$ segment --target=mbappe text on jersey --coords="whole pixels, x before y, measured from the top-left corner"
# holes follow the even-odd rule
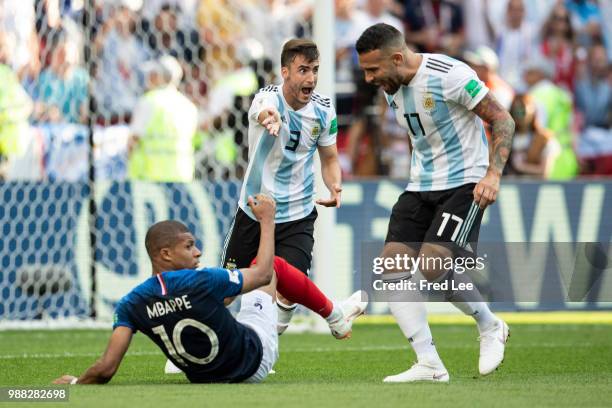
[[[160,301],[153,303],[152,307],[146,306],[148,317],[151,319],[155,317],[159,317],[167,314],[183,310],[191,309],[192,307],[191,303],[188,299],[187,294],[182,296],[167,300]]]

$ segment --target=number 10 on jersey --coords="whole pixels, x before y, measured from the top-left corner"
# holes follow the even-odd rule
[[[203,323],[193,319],[186,318],[179,321],[174,327],[172,334],[172,339],[170,339],[163,325],[156,326],[152,330],[156,335],[160,336],[169,354],[180,364],[184,366],[187,365],[184,359],[196,364],[203,365],[209,364],[218,355],[219,349],[219,342],[216,333],[209,327]],[[203,334],[207,336],[211,345],[211,349],[209,355],[203,358],[199,358],[187,352],[182,342],[181,336],[182,332],[186,327],[192,327],[200,330]]]

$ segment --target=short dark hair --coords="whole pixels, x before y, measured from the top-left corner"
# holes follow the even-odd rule
[[[288,67],[290,63],[294,60],[297,55],[302,55],[306,60],[309,63],[319,58],[319,52],[317,46],[313,41],[306,39],[291,39],[284,44],[281,54],[281,67]]]
[[[180,222],[171,220],[167,220],[165,221],[157,222],[148,229],[145,238],[145,246],[148,254],[151,259],[163,248],[171,247],[177,243],[178,237],[181,234],[191,232],[185,225]]]
[[[356,49],[359,54],[366,53],[371,51],[378,50],[391,46],[397,47],[399,48],[405,46],[405,41],[402,33],[393,26],[383,23],[378,23],[367,28],[360,36],[356,43]]]

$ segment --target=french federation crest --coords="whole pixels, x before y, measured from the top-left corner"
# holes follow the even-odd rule
[[[423,107],[426,111],[430,111],[434,110],[436,105],[435,102],[433,95],[430,93],[425,93],[423,97]]]
[[[228,274],[229,281],[234,283],[236,284],[240,284],[239,272],[236,270],[229,270],[229,269],[227,270]]]

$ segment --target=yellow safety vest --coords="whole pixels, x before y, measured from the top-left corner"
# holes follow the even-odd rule
[[[195,106],[176,89],[170,87],[149,91],[143,96],[152,109],[152,113],[143,135],[136,135],[140,138],[129,159],[128,172],[130,178],[134,179],[158,182],[189,182],[193,180],[194,172],[194,156],[193,141],[197,119],[197,115],[187,116],[195,110]],[[193,126],[186,122],[193,120]]]
[[[27,146],[28,138],[23,136],[29,129],[28,118],[32,110],[32,102],[20,83],[17,76],[10,67],[0,64],[0,154],[9,155],[19,155],[23,154]]]
[[[572,146],[571,122],[572,118],[572,99],[568,92],[561,88],[551,83],[537,87],[530,93],[537,102],[546,109],[547,123],[542,124],[547,128],[553,132],[561,147],[561,152],[554,162],[549,178],[553,180],[565,180],[572,179],[578,174],[579,168],[578,162]]]

